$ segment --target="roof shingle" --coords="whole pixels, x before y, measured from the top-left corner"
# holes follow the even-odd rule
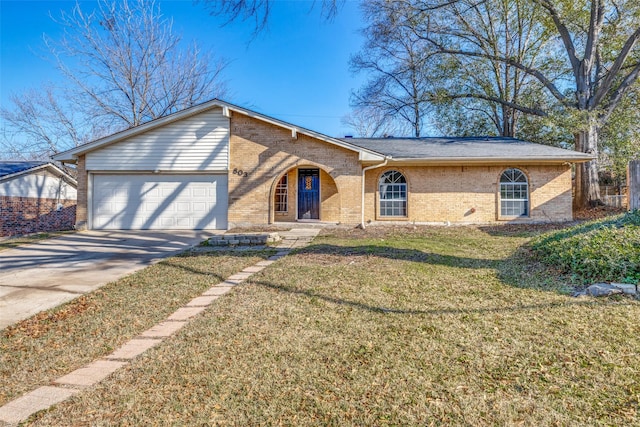
[[[0,161],[0,177],[1,177],[39,167],[48,163],[43,161]]]
[[[545,159],[584,160],[591,157],[587,154],[512,138],[500,137],[427,137],[423,138],[345,138],[344,141],[382,154],[396,159],[431,159],[435,160],[458,159],[485,159],[489,158],[498,160],[505,159]]]

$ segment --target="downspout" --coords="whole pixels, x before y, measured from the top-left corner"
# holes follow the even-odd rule
[[[386,157],[382,163],[363,168],[362,170],[361,203],[361,221],[360,228],[365,229],[365,198],[365,175],[366,171],[382,167],[388,164],[388,160],[392,157],[388,156],[384,156]]]

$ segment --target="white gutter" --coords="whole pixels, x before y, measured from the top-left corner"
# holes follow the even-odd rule
[[[365,175],[366,171],[377,168],[385,166],[391,158],[390,156],[385,156],[385,159],[382,163],[363,168],[362,170],[361,203],[361,222],[360,227],[365,230],[365,219],[364,221],[365,213]]]

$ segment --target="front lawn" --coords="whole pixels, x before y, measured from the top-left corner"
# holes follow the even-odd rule
[[[66,304],[40,313],[0,332],[0,405],[40,386],[46,385],[55,379],[110,353],[124,343],[164,319],[177,309],[212,286],[224,280],[229,276],[269,256],[274,251],[186,253],[165,260],[109,284],[89,294],[81,296]]]
[[[629,298],[575,299],[568,296],[562,277],[552,276],[522,248],[535,233],[520,230],[465,228],[401,228],[358,231],[325,231],[311,246],[277,262],[219,300],[186,328],[92,389],[31,418],[32,425],[372,425],[627,425],[639,423],[640,377],[640,303]]]
[[[135,425],[149,423],[180,425],[445,425],[618,425],[639,423],[638,404],[640,397],[640,303],[631,299],[575,299],[567,296],[561,277],[552,276],[519,248],[530,240],[530,232],[520,230],[463,228],[397,229],[325,232],[310,247],[277,262],[219,300],[185,329],[97,386],[33,418],[33,425]]]

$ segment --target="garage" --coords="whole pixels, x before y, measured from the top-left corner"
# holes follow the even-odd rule
[[[132,230],[157,229],[227,229],[227,175],[177,174],[92,174],[91,228],[98,229]]]

